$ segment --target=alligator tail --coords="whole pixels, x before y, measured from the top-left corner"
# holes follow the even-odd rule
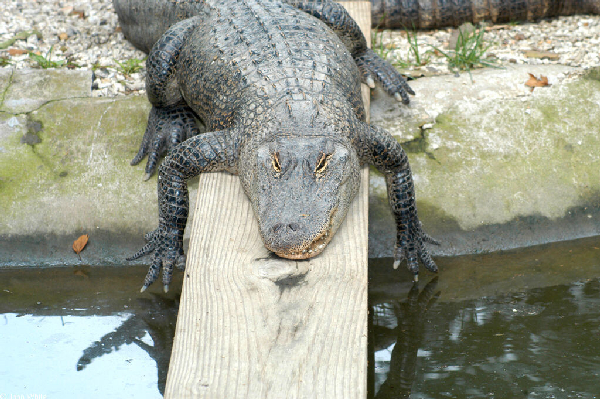
[[[431,29],[449,26],[458,26],[466,22],[477,23],[486,21],[496,23],[503,23],[515,21],[533,21],[544,18],[577,14],[600,14],[600,5],[598,0],[372,0],[372,17],[373,25],[387,28],[426,29]]]

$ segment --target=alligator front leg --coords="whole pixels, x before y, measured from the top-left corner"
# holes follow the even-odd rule
[[[150,253],[154,252],[152,263],[147,274],[141,292],[145,290],[158,278],[161,268],[163,272],[162,277],[165,293],[170,283],[174,266],[185,268],[185,257],[183,249],[183,235],[187,220],[189,205],[187,185],[186,180],[203,172],[222,171],[236,172],[235,166],[237,158],[236,134],[230,129],[198,135],[187,140],[175,148],[159,167],[158,186],[159,227],[146,235],[147,244],[128,260],[133,260]]]
[[[155,171],[160,157],[167,153],[178,144],[198,134],[199,130],[196,125],[193,112],[185,104],[167,108],[152,107],[150,112],[146,129],[138,152],[131,162],[131,165],[136,165],[148,154],[147,165],[146,163],[144,180],[148,180]]]
[[[402,76],[391,64],[380,57],[372,50],[368,48],[366,40],[358,25],[352,18],[343,6],[331,0],[285,0],[285,2],[321,20],[334,31],[351,53],[361,74],[362,82],[374,89],[375,81],[379,82],[387,93],[406,104],[410,101],[408,94],[415,94]]]
[[[168,152],[178,144],[199,133],[194,117],[194,113],[186,104],[180,92],[176,76],[177,64],[181,49],[190,32],[202,22],[201,17],[194,17],[177,23],[167,30],[153,47],[146,62],[147,73],[146,80],[146,87],[148,98],[152,105],[147,127],[138,153],[131,162],[132,166],[138,163],[148,154],[148,160],[146,166],[146,180],[154,173],[160,157]]]
[[[397,235],[394,253],[394,270],[398,267],[402,261],[406,258],[408,269],[414,274],[414,281],[418,280],[419,264],[419,258],[427,269],[433,272],[438,270],[425,245],[426,242],[439,245],[437,241],[425,233],[417,214],[414,186],[407,155],[397,141],[388,133],[382,129],[370,125],[364,124],[364,130],[359,137],[357,147],[359,155],[363,162],[373,164],[385,175],[388,192],[388,199],[395,218],[397,229]]]

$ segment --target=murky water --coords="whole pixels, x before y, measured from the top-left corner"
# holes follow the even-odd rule
[[[441,269],[438,279],[423,273],[419,286],[412,286],[407,274],[390,271],[390,259],[375,260],[370,263],[370,304],[372,311],[369,382],[370,398],[463,398],[600,398],[600,239],[594,238],[493,255],[483,255],[437,260]],[[168,294],[139,294],[139,285],[146,268],[82,268],[0,270],[0,398],[160,398],[164,389],[176,320],[180,292],[175,289]],[[181,277],[179,273],[172,287],[181,287]]]

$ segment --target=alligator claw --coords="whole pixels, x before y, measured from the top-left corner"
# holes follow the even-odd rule
[[[172,108],[163,108],[153,107],[150,112],[148,119],[148,123],[138,152],[131,162],[131,165],[137,165],[147,154],[148,158],[146,165],[144,180],[148,180],[155,172],[160,158],[169,152],[180,143],[193,136],[197,135],[199,131],[196,125],[193,113],[187,106],[177,106]]]
[[[365,81],[365,84],[372,89],[375,88],[375,83],[374,79],[370,76],[368,76]]]
[[[434,239],[423,231],[420,221],[418,221],[417,226],[411,231],[407,233],[403,233],[403,235],[399,240],[395,247],[393,268],[396,270],[405,258],[407,261],[407,268],[413,275],[413,281],[418,282],[419,265],[419,261],[422,262],[426,269],[437,274],[438,268],[425,245],[426,242],[440,245],[440,242]]]
[[[144,292],[149,286],[157,280],[162,268],[162,279],[164,293],[168,292],[173,273],[173,269],[176,265],[180,269],[185,268],[185,264],[186,258],[183,252],[182,241],[183,232],[162,227],[160,227],[146,235],[147,244],[133,256],[127,259],[132,260],[154,252],[152,263],[149,268],[140,292]]]
[[[379,57],[373,50],[367,49],[364,53],[355,59],[356,63],[358,67],[364,82],[371,87],[369,79],[378,81],[387,93],[394,96],[398,100],[405,104],[409,104],[410,100],[408,94],[414,95],[414,92],[407,83],[403,76],[388,62]]]

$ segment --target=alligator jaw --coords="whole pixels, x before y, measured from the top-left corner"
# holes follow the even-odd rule
[[[335,216],[338,210],[337,206],[331,210],[328,225],[317,235],[315,239],[303,248],[298,250],[276,251],[266,246],[270,251],[274,252],[277,256],[288,259],[308,259],[319,255],[325,248],[331,240],[335,232],[334,223]]]
[[[331,239],[333,234],[330,234],[330,230],[331,226],[328,226],[322,233],[305,248],[301,250],[295,251],[278,252],[274,251],[273,252],[280,257],[290,259],[306,259],[311,258],[321,253],[325,248]]]

